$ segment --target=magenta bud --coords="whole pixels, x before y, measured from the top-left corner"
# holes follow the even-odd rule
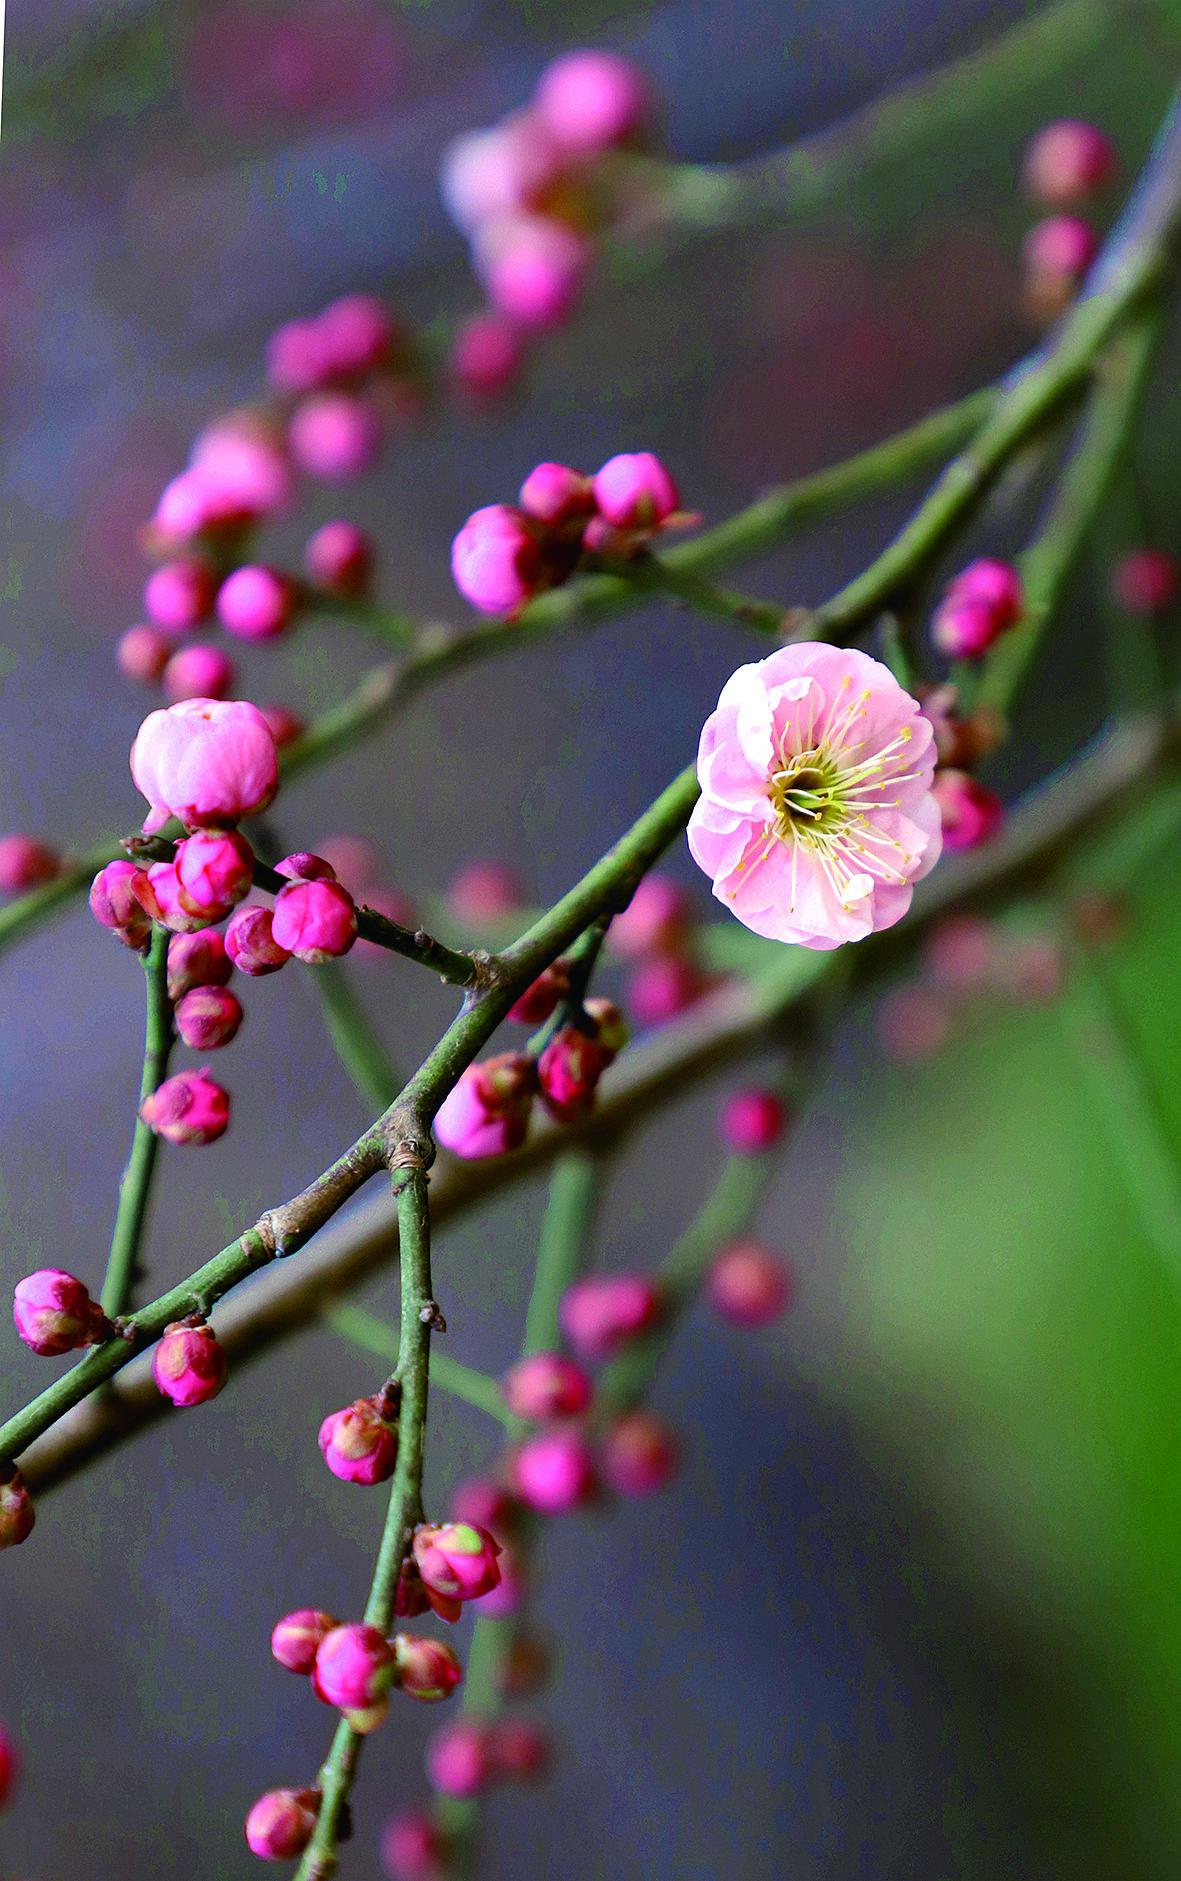
[[[277,944],[303,963],[315,964],[346,954],[358,935],[355,904],[349,892],[338,882],[326,878],[309,881],[295,881],[278,893],[272,918],[272,936]]]
[[[1081,278],[1094,260],[1099,247],[1098,237],[1092,226],[1082,218],[1074,215],[1057,215],[1037,223],[1028,233],[1023,248],[1023,256],[1027,268],[1033,276],[1073,282]]]
[[[35,1512],[33,1503],[19,1470],[11,1468],[0,1472],[0,1550],[19,1545],[25,1541],[35,1525]]]
[[[331,376],[343,379],[368,374],[389,363],[405,338],[405,330],[398,318],[375,296],[363,293],[352,293],[338,298],[325,307],[316,322],[325,361]]]
[[[506,1404],[515,1416],[534,1421],[580,1415],[590,1403],[591,1385],[586,1372],[573,1360],[560,1353],[539,1352],[522,1359],[510,1369],[503,1383],[503,1393]]]
[[[172,652],[171,642],[161,630],[149,624],[137,624],[128,628],[121,636],[116,645],[116,658],[118,666],[126,677],[139,684],[151,685],[160,681]]]
[[[290,1671],[306,1675],[311,1673],[320,1642],[339,1624],[331,1615],[316,1609],[298,1609],[287,1614],[276,1623],[271,1635],[271,1651],[277,1662]]]
[[[132,778],[151,806],[144,829],[152,834],[174,815],[189,829],[231,826],[269,806],[279,783],[274,737],[260,712],[248,701],[189,699],[151,713],[141,726],[131,751]]]
[[[561,1301],[559,1313],[562,1331],[576,1351],[587,1360],[609,1359],[626,1341],[651,1329],[659,1320],[663,1304],[657,1283],[648,1276],[635,1273],[588,1276],[569,1288]]]
[[[992,558],[981,558],[968,565],[951,581],[932,625],[932,636],[937,649],[949,658],[972,659],[981,657],[1001,634],[1018,622],[1024,607],[1023,585],[1018,570],[1011,564]]]
[[[509,1473],[515,1493],[527,1507],[544,1514],[555,1514],[569,1511],[586,1503],[595,1493],[596,1481],[593,1457],[586,1440],[580,1433],[571,1429],[555,1429],[527,1440],[516,1449],[509,1460]]]
[[[1176,557],[1163,550],[1145,548],[1127,552],[1118,559],[1112,572],[1111,591],[1118,605],[1130,612],[1153,615],[1166,612],[1176,599],[1181,583],[1181,565]]]
[[[19,1282],[15,1288],[13,1313],[16,1329],[23,1342],[33,1351],[44,1356],[57,1356],[101,1341],[109,1335],[110,1327],[100,1306],[92,1299],[86,1286],[74,1276],[60,1269],[48,1268],[36,1271]]]
[[[735,1092],[727,1100],[722,1112],[721,1127],[724,1142],[732,1152],[747,1155],[759,1154],[774,1146],[782,1136],[789,1120],[786,1106],[774,1091],[762,1088],[750,1088]]]
[[[941,812],[944,849],[955,851],[971,849],[993,838],[999,831],[1004,821],[1004,807],[1001,799],[966,772],[943,768],[936,773],[931,791]]]
[[[309,579],[325,592],[350,598],[364,595],[370,588],[374,567],[374,551],[371,538],[355,524],[341,519],[323,524],[310,538],[305,548],[305,565]]]
[[[473,317],[463,324],[456,335],[448,363],[448,373],[458,393],[476,405],[493,400],[510,388],[520,376],[524,360],[524,348],[520,335],[511,323],[494,314],[482,314]]]
[[[586,1114],[593,1106],[600,1078],[616,1054],[600,1037],[597,1029],[586,1031],[572,1023],[561,1028],[549,1042],[538,1061],[537,1076],[543,1102],[549,1113],[561,1122]]]
[[[187,1046],[198,1051],[218,1049],[230,1043],[237,1033],[243,1017],[243,1010],[236,996],[225,987],[213,986],[199,986],[186,993],[175,1007],[175,1022],[180,1037]]]
[[[60,871],[60,859],[56,853],[32,837],[21,832],[0,836],[0,894],[17,894],[26,892],[56,878]]]
[[[280,704],[263,706],[259,708],[263,718],[271,732],[276,745],[280,749],[293,742],[305,730],[305,722],[299,715],[289,708]]]
[[[203,1069],[178,1073],[167,1079],[141,1104],[139,1114],[146,1125],[158,1135],[176,1145],[204,1145],[214,1142],[223,1135],[229,1123],[230,1101],[228,1094]]]
[[[282,859],[275,864],[275,872],[291,880],[336,880],[336,871],[327,859],[309,852],[297,852]]]
[[[386,1825],[381,1837],[380,1852],[383,1871],[389,1881],[446,1881],[448,1870],[448,1844],[445,1834],[428,1811],[418,1810],[395,1816]]]
[[[1109,138],[1093,124],[1078,120],[1062,120],[1048,125],[1033,139],[1026,152],[1024,164],[1024,182],[1028,194],[1038,202],[1054,208],[1066,207],[1095,195],[1113,180],[1117,166],[1116,152]]]
[[[363,474],[375,462],[382,445],[382,429],[376,412],[368,400],[347,392],[328,392],[314,394],[301,402],[291,417],[288,436],[293,458],[305,473],[324,482],[347,482]]]
[[[649,874],[641,880],[626,908],[614,918],[609,931],[609,943],[613,951],[625,959],[634,960],[652,953],[677,953],[683,945],[691,923],[691,907],[688,895],[676,881],[659,874]]]
[[[405,1694],[425,1703],[439,1702],[447,1698],[462,1682],[463,1670],[455,1652],[443,1642],[433,1638],[399,1633],[393,1639],[397,1680]]]
[[[250,844],[237,830],[198,830],[178,843],[174,860],[182,903],[196,912],[203,912],[216,918],[243,899],[253,883],[254,857]]]
[[[175,935],[169,940],[167,960],[167,986],[170,999],[177,1002],[195,988],[222,986],[229,980],[233,969],[222,935],[217,929],[207,926],[189,934]]]
[[[469,1600],[488,1593],[499,1584],[501,1546],[487,1530],[470,1523],[452,1522],[441,1525],[423,1524],[416,1531],[413,1542],[413,1557],[425,1588],[450,1599]]]
[[[259,977],[275,972],[291,958],[291,953],[276,942],[273,933],[273,923],[271,911],[257,904],[238,908],[228,923],[225,936],[226,950],[234,966],[248,976]]]
[[[144,605],[150,622],[171,632],[184,632],[196,626],[207,617],[212,608],[216,589],[213,575],[205,563],[194,560],[180,560],[161,565],[148,579],[144,593]]]
[[[639,67],[612,51],[591,49],[572,51],[554,60],[545,70],[537,87],[536,106],[543,123],[564,150],[578,157],[594,156],[633,140],[644,128],[651,113],[652,101],[648,80]]]
[[[210,911],[196,910],[183,894],[175,862],[152,864],[148,871],[148,888],[144,899],[150,899],[156,918],[173,934],[190,934],[201,930],[210,920]],[[229,910],[223,907],[214,917],[219,919]]]
[[[319,1793],[314,1790],[275,1789],[257,1799],[246,1818],[245,1835],[248,1846],[257,1857],[268,1861],[295,1860],[304,1852],[314,1833],[319,1807]]]
[[[185,1408],[206,1402],[218,1395],[226,1382],[227,1366],[225,1355],[211,1327],[204,1324],[193,1326],[178,1322],[167,1327],[153,1354],[152,1373],[158,1388],[176,1407]]]
[[[524,889],[518,875],[508,863],[491,860],[469,864],[454,877],[448,891],[448,900],[452,912],[459,921],[475,926],[499,922],[518,914],[524,902]]]
[[[0,1724],[0,1812],[4,1809],[10,1800],[19,1775],[20,1758],[15,1740],[7,1729]]]
[[[147,871],[129,861],[115,860],[105,866],[95,877],[89,893],[89,906],[96,920],[130,946],[140,947],[149,939],[153,913],[159,911],[157,900]]]
[[[451,563],[456,587],[472,605],[484,614],[512,619],[547,582],[538,526],[520,510],[504,504],[493,504],[476,511],[463,526],[453,541]]]
[[[458,1718],[435,1734],[427,1746],[426,1757],[427,1774],[434,1788],[445,1796],[468,1797],[480,1794],[492,1780],[494,1773],[490,1752],[488,1725],[477,1718]]]
[[[453,1520],[489,1530],[495,1534],[502,1534],[511,1527],[517,1512],[512,1496],[502,1484],[491,1478],[469,1478],[456,1485],[451,1494],[451,1511]]]
[[[739,1327],[757,1327],[772,1323],[792,1306],[795,1289],[793,1275],[783,1262],[758,1242],[741,1241],[730,1244],[718,1254],[707,1276],[706,1291],[710,1303],[719,1315]]]
[[[510,1021],[535,1026],[540,1024],[551,1015],[561,1001],[568,997],[570,989],[570,971],[568,963],[560,960],[548,967],[517,999],[506,1016]]]
[[[617,1494],[627,1497],[640,1497],[657,1492],[669,1482],[675,1473],[679,1459],[679,1447],[675,1435],[662,1420],[644,1410],[634,1410],[619,1417],[604,1432],[599,1449],[599,1467],[605,1481]]]
[[[638,1026],[645,1029],[654,1029],[666,1024],[696,1003],[710,988],[710,979],[689,955],[671,953],[664,955],[656,955],[640,962],[629,975],[626,990],[628,1006]]]
[[[237,569],[226,578],[217,595],[217,615],[223,627],[237,637],[250,640],[263,640],[278,637],[290,625],[298,599],[294,583],[278,569],[269,566],[248,564]]]
[[[163,689],[167,698],[174,703],[194,699],[226,700],[235,687],[236,675],[233,663],[223,649],[205,644],[198,644],[180,649],[169,658],[162,674]]]
[[[531,1058],[522,1053],[506,1053],[468,1067],[442,1103],[435,1119],[435,1133],[442,1146],[465,1159],[480,1159],[520,1147],[527,1133],[536,1081],[536,1069]]]
[[[547,215],[522,213],[484,224],[474,233],[473,258],[493,307],[528,333],[551,330],[565,323],[577,306],[593,253],[588,237],[566,223]]]
[[[540,1726],[525,1718],[509,1718],[496,1721],[491,1725],[489,1735],[489,1752],[496,1775],[508,1781],[532,1781],[544,1774],[550,1759],[550,1742],[547,1734]]]
[[[648,452],[615,455],[600,469],[593,481],[594,496],[599,515],[614,528],[629,535],[653,533],[679,510],[679,497],[676,484],[659,459]]]
[[[318,1440],[321,1452],[331,1472],[342,1481],[371,1485],[387,1480],[393,1473],[397,1459],[398,1435],[396,1427],[385,1418],[375,1399],[364,1398],[326,1417],[321,1424]]]
[[[325,1701],[342,1709],[364,1710],[385,1698],[393,1681],[395,1668],[395,1652],[378,1628],[361,1622],[336,1626],[321,1642],[315,1658],[315,1679],[319,1694]]]
[[[982,657],[997,639],[999,630],[994,612],[982,602],[964,599],[959,601],[948,600],[940,608],[932,621],[932,640],[937,650],[948,659],[970,660]]]
[[[520,508],[547,530],[577,535],[596,508],[592,480],[584,474],[557,462],[542,462],[527,476],[520,490]]]

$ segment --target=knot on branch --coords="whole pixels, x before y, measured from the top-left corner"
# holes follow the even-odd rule
[[[437,1302],[432,1299],[424,1302],[419,1311],[419,1319],[422,1324],[430,1327],[432,1331],[444,1334],[447,1330],[447,1322]]]
[[[394,1180],[395,1195],[404,1185],[396,1178],[429,1171],[435,1157],[435,1147],[430,1131],[417,1112],[399,1108],[390,1114],[383,1127],[386,1166]]]

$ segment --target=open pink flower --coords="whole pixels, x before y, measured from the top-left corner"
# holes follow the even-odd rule
[[[703,793],[690,820],[687,839],[695,861],[713,879],[714,893],[747,927],[769,938],[827,950],[895,924],[910,907],[913,884],[930,870],[940,855],[940,817],[931,792],[936,752],[930,723],[886,667],[856,650],[806,643],[782,648],[763,661],[742,667],[730,679],[703,730],[697,765]]]

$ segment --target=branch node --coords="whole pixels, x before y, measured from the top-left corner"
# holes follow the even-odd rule
[[[425,1302],[420,1309],[419,1318],[421,1323],[430,1327],[434,1332],[443,1333],[447,1332],[447,1322],[437,1302],[432,1299]]]

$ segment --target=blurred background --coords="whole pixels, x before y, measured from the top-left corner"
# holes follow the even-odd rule
[[[548,1530],[538,1605],[561,1659],[542,1706],[559,1744],[548,1786],[490,1800],[481,1874],[897,1881],[1162,1881],[1181,1864],[1181,1211],[1146,1218],[1091,1023],[1093,986],[1068,982],[957,1002],[933,1048],[899,1059],[874,1008],[850,1013],[762,1213],[760,1230],[800,1271],[799,1310],[770,1334],[718,1336],[695,1314],[675,1342],[655,1402],[685,1434],[685,1469],[663,1498]],[[0,172],[0,746],[0,826],[79,845],[139,821],[125,755],[147,705],[115,668],[113,644],[141,607],[140,527],[203,422],[258,393],[269,330],[356,287],[380,291],[418,327],[477,305],[465,251],[438,199],[438,158],[450,138],[518,106],[554,53],[585,42],[630,53],[653,77],[670,153],[704,163],[750,158],[828,123],[1046,8],[956,0],[879,10],[860,0],[673,0],[645,6],[488,0],[17,0],[9,14]],[[686,504],[717,521],[773,482],[826,464],[1000,373],[1037,338],[1020,304],[1021,148],[1049,117],[1095,118],[1135,176],[1181,59],[1177,8],[1072,5],[1056,61],[854,176],[827,206],[683,246],[657,267],[598,273],[579,319],[537,351],[523,393],[484,415],[445,412],[406,436],[355,489],[315,494],[273,541],[292,563],[310,524],[342,511],[375,530],[385,595],[424,617],[465,618],[447,573],[450,538],[473,507],[509,497],[540,457],[593,467],[616,450],[653,448],[675,469]],[[261,1787],[308,1780],[326,1748],[325,1717],[275,1671],[266,1643],[275,1616],[305,1602],[348,1613],[362,1605],[382,1510],[329,1478],[314,1446],[320,1417],[370,1385],[367,1361],[314,1330],[248,1372],[199,1417],[170,1420],[46,1501],[33,1542],[4,1561],[0,1712],[25,1746],[24,1786],[0,1827],[0,1872],[33,1881],[253,1874],[237,1825]],[[278,817],[289,848],[347,831],[373,839],[391,885],[427,898],[472,858],[507,858],[534,899],[554,899],[686,760],[721,684],[753,645],[739,631],[658,606],[449,680],[361,750],[285,790]],[[38,1263],[99,1273],[140,1065],[140,970],[79,907],[0,959],[1,1292]],[[306,973],[251,984],[245,1033],[221,1065],[236,1105],[231,1134],[201,1154],[166,1149],[149,1250],[153,1277],[169,1283],[324,1165],[368,1119],[328,1047]],[[1157,1146],[1181,1142],[1181,1035],[1175,1022],[1181,874],[1169,839],[1127,868],[1128,933],[1100,970],[1150,1097]],[[711,1184],[719,1099],[735,1081],[690,1093],[640,1134],[613,1174],[598,1259],[619,1268],[656,1263]],[[515,1352],[542,1193],[529,1186],[441,1236],[435,1278],[457,1356],[498,1373]],[[1106,713],[1096,596],[1127,519],[1111,518],[1021,734],[989,780],[1009,793],[1079,746]],[[868,559],[917,494],[907,490],[812,532],[741,579],[787,602],[817,600]],[[277,649],[236,649],[247,693],[312,711],[374,659],[360,636],[312,623]],[[423,1793],[419,1750],[436,1717],[400,1714],[364,1758],[348,1875],[376,1881],[378,1824]],[[349,968],[400,1062],[416,1063],[452,1010],[429,976],[392,958]],[[1175,370],[1165,366],[1139,459],[1151,541],[1177,551]],[[490,1460],[495,1432],[444,1397],[431,1412],[430,1494]],[[10,1407],[45,1383],[43,1364],[5,1338],[0,1373]]]

